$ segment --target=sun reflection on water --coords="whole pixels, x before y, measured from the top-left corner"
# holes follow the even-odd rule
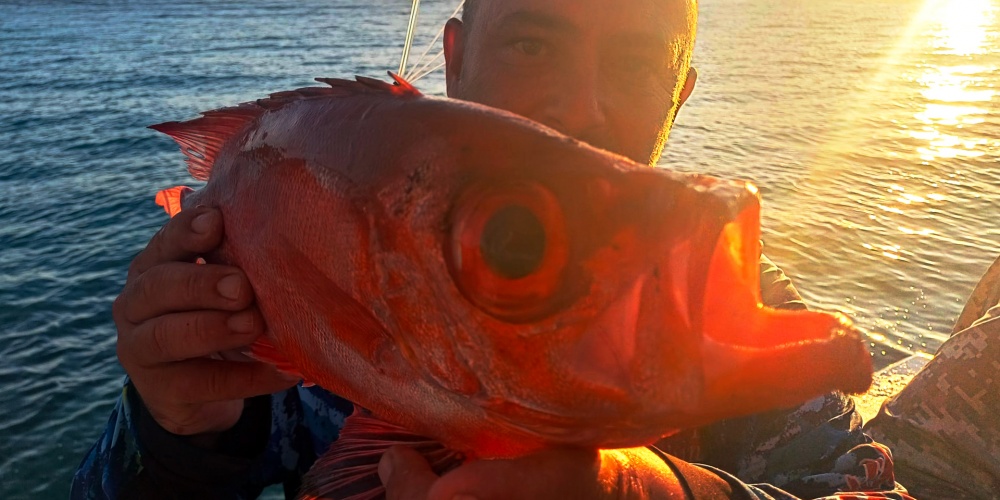
[[[844,228],[842,253],[863,255],[858,288],[889,295],[910,293],[897,288],[893,277],[905,275],[912,268],[927,268],[941,246],[963,239],[952,225],[943,222],[976,195],[974,191],[981,186],[982,169],[1000,159],[1000,137],[995,121],[1000,112],[1000,35],[1000,0],[926,0],[896,42],[895,48],[885,52],[874,76],[858,81],[853,105],[840,110],[839,123],[832,128],[809,172],[809,187],[854,210],[853,214],[841,214],[829,225]],[[877,330],[894,331],[901,321],[907,321],[908,311],[883,309],[877,314],[888,318],[884,324],[875,323],[869,339],[884,346],[887,338]],[[933,287],[927,283],[911,283],[912,306],[924,300],[923,287]],[[940,324],[936,331],[929,322],[918,338],[939,336]],[[924,341],[903,349],[911,353],[927,347]],[[954,271],[939,268],[932,273],[933,279]],[[788,219],[804,216],[790,213]]]
[[[917,149],[921,160],[928,162],[941,158],[973,158],[983,156],[990,143],[987,139],[968,133],[967,127],[983,123],[991,108],[990,103],[998,92],[991,86],[984,86],[980,75],[992,73],[991,68],[969,63],[970,57],[981,54],[988,50],[989,29],[996,20],[996,8],[991,0],[931,0],[927,8],[927,19],[938,21],[930,24],[931,53],[940,56],[950,56],[946,61],[958,64],[929,64],[917,81],[925,87],[920,94],[927,100],[925,108],[913,116],[923,126],[910,131],[910,137],[927,141],[927,145]]]
[[[990,24],[994,8],[991,0],[932,0],[936,13],[935,18],[940,19],[942,28],[940,36],[945,45],[950,49],[950,53],[957,55],[981,54],[987,41],[988,33],[987,28]]]

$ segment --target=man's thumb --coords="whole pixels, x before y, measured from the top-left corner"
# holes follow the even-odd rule
[[[438,478],[426,460],[417,452],[411,448],[403,446],[397,446],[389,449],[382,457],[378,466],[378,473],[381,481],[386,490],[386,500],[425,500],[432,485]]]

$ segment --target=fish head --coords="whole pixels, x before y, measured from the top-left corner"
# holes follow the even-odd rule
[[[446,126],[448,132],[428,133],[407,147],[405,162],[379,183],[380,217],[377,230],[382,320],[390,325],[399,354],[426,382],[477,408],[492,427],[509,431],[509,443],[494,433],[474,446],[485,453],[508,454],[513,442],[615,447],[643,445],[683,428],[798,403],[831,390],[863,391],[871,381],[870,357],[847,318],[823,313],[778,311],[760,305],[760,196],[752,184],[650,167],[586,145],[514,115],[471,105],[445,114],[422,113],[425,130]]]

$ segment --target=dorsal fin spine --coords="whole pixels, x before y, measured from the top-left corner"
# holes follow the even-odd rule
[[[399,92],[402,95],[409,95],[418,96],[422,95],[411,83],[401,76],[394,73],[390,71],[389,75],[394,81],[396,86],[401,89]]]
[[[391,83],[369,77],[359,76],[355,76],[355,80],[350,80],[334,78],[316,78],[316,81],[328,84],[331,88],[340,90],[341,92],[358,93],[356,92],[375,93],[389,93],[401,97],[421,97],[422,93],[411,84],[403,78],[389,71],[390,76],[395,82]]]

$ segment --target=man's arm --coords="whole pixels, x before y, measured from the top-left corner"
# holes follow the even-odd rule
[[[71,499],[212,497],[217,498],[255,498],[266,484],[276,481],[250,473],[275,468],[266,466],[264,453],[271,435],[271,397],[265,396],[249,399],[241,418],[234,427],[213,437],[212,449],[206,449],[191,438],[172,434],[160,427],[149,414],[131,383],[127,382],[102,435],[83,460],[73,479]]]

